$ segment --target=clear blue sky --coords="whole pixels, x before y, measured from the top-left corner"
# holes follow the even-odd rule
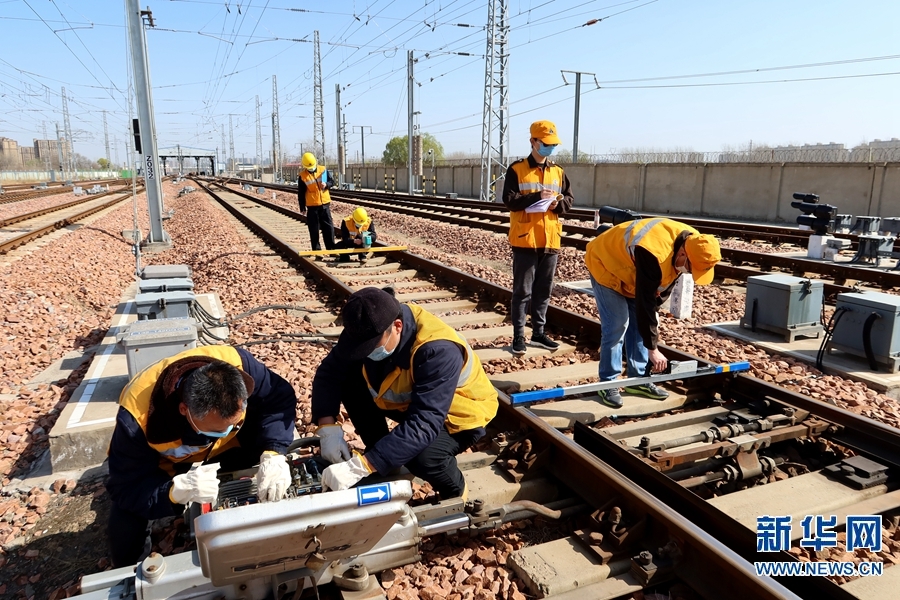
[[[594,72],[603,89],[594,89],[592,77],[584,77],[579,144],[581,152],[603,153],[628,148],[719,150],[725,145],[837,142],[848,145],[900,136],[900,45],[896,31],[900,18],[900,1],[864,2],[816,0],[765,1],[661,0],[654,1],[510,0],[510,131],[513,154],[527,153],[528,124],[537,119],[556,120],[565,147],[572,147],[574,85],[564,86],[559,69]],[[406,133],[406,50],[416,55],[416,98],[422,129],[435,135],[447,151],[480,152],[487,6],[483,0],[365,0],[321,2],[278,0],[140,0],[153,11],[157,29],[147,31],[159,143],[214,149],[222,144],[222,128],[233,114],[236,156],[256,154],[256,95],[260,97],[264,151],[271,147],[272,74],[278,79],[283,149],[291,155],[312,139],[312,98],[313,30],[320,31],[326,140],[332,153],[335,142],[335,84],[340,84],[348,126],[370,125],[374,133],[366,135],[366,156],[379,156],[389,138]],[[120,162],[125,154],[128,70],[123,0],[0,0],[0,134],[26,144],[41,136],[44,121],[50,138],[62,120],[60,86],[66,86],[76,151],[94,159],[103,156],[102,110],[107,110],[111,144],[118,139]],[[361,145],[358,131],[349,135],[348,156],[354,160]],[[693,76],[777,67],[798,67],[754,72]],[[587,27],[584,22],[609,17]]]

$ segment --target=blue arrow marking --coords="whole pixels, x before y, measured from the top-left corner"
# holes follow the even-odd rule
[[[357,488],[358,502],[358,506],[363,506],[367,505],[387,502],[391,500],[391,492],[389,484],[380,484]]]

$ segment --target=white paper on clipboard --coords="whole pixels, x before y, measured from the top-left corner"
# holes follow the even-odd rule
[[[556,200],[555,196],[549,198],[543,199],[527,207],[525,210],[526,213],[533,213],[546,212],[552,202]]]

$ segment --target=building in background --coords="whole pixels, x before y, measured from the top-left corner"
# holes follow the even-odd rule
[[[16,169],[22,166],[22,160],[17,141],[10,138],[0,137],[0,169]]]

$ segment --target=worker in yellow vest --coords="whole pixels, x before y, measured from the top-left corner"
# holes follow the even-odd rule
[[[374,244],[377,238],[374,221],[363,207],[358,207],[347,217],[342,220],[340,231],[341,241],[336,244],[336,249],[364,249]],[[348,262],[352,256],[348,254],[342,254],[338,256],[340,262]]]
[[[560,143],[555,124],[549,121],[537,121],[530,126],[531,153],[525,158],[512,163],[506,172],[502,200],[510,211],[509,241],[512,247],[513,263],[513,291],[511,309],[513,328],[512,354],[519,356],[526,353],[525,334],[526,316],[530,302],[532,333],[530,345],[555,351],[560,346],[545,333],[546,313],[550,302],[560,246],[562,227],[560,217],[570,210],[574,200],[570,190],[570,183],[562,168],[548,159]]]
[[[465,496],[466,484],[455,457],[472,445],[485,434],[485,427],[498,411],[498,397],[477,356],[464,338],[437,317],[415,305],[402,304],[388,291],[368,286],[351,295],[341,313],[344,328],[336,345],[317,369],[312,388],[312,421],[318,425],[322,457],[332,463],[323,473],[323,486],[334,491],[349,488],[371,473],[386,474],[401,466],[428,482],[443,499]],[[337,421],[342,403],[366,448],[365,454],[353,456]],[[386,417],[399,424],[389,431]]]
[[[696,285],[707,285],[714,279],[714,267],[721,259],[719,243],[712,235],[702,234],[688,225],[666,218],[645,218],[622,223],[603,232],[590,242],[586,248],[585,261],[591,280],[602,328],[599,380],[604,381],[615,380],[621,374],[623,345],[627,359],[627,377],[644,377],[649,363],[655,372],[666,370],[667,360],[657,347],[658,337],[657,309],[669,295],[673,285],[680,275],[690,273]],[[669,393],[650,382],[643,385],[625,386],[624,392],[659,400],[667,398]],[[619,388],[599,391],[601,401],[614,409],[624,405]]]
[[[267,368],[244,349],[218,345],[190,349],[145,368],[121,392],[116,422],[109,449],[109,478],[107,486],[112,502],[109,525],[110,558],[114,567],[134,565],[144,553],[149,520],[180,514],[188,502],[215,503],[218,491],[217,469],[236,470],[259,464],[256,480],[259,501],[277,501],[283,497],[291,481],[290,469],[284,456],[295,435],[296,394],[287,381]]]
[[[331,200],[329,191],[333,185],[331,174],[324,166],[318,164],[317,160],[312,153],[307,152],[302,155],[301,162],[301,167],[298,173],[298,197],[300,212],[306,214],[307,224],[310,237],[312,250],[321,250],[319,239],[319,231],[321,230],[326,250],[335,249],[334,228],[330,205]]]

